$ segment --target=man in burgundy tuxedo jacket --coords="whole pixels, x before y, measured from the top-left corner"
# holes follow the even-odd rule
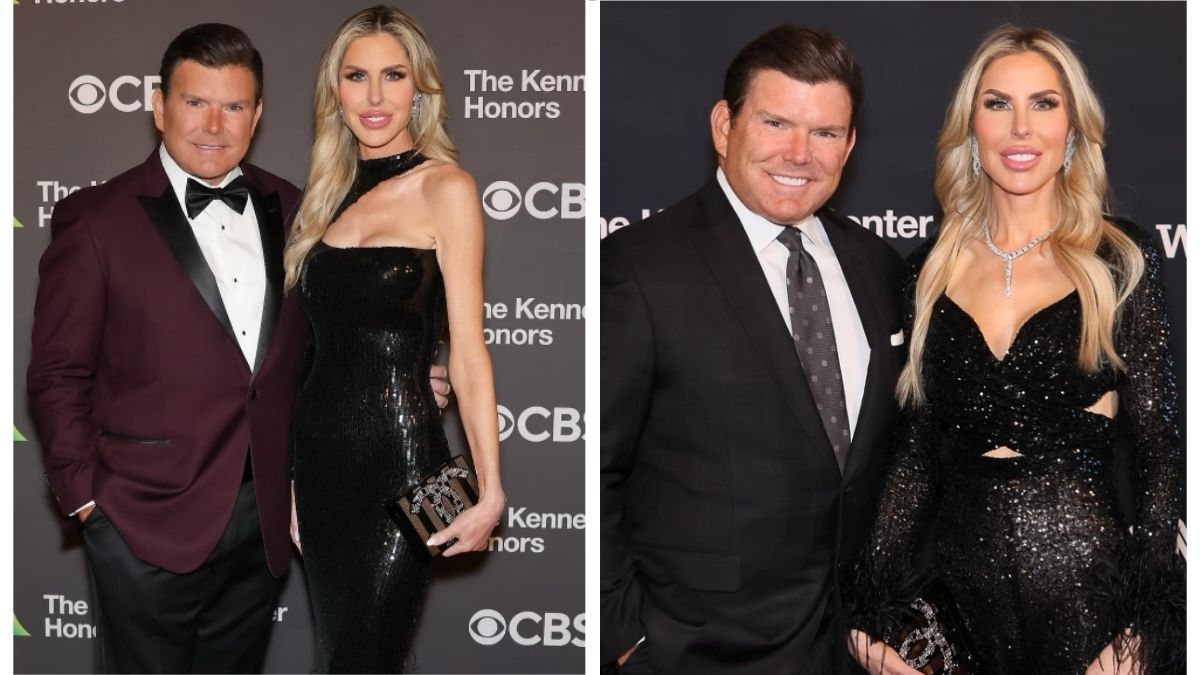
[[[102,658],[106,672],[260,672],[281,582],[290,562],[290,418],[308,327],[295,301],[283,295],[282,253],[287,227],[300,199],[297,187],[243,161],[261,111],[262,60],[240,29],[207,23],[182,32],[165,52],[153,114],[164,141],[143,163],[99,186],[83,189],[58,203],[52,219],[52,240],[41,261],[28,388],[45,453],[47,480],[69,525],[82,523],[97,605]]]

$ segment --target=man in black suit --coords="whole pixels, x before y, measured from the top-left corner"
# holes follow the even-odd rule
[[[846,45],[829,34],[782,25],[743,47],[726,74],[724,97],[712,110],[710,126],[720,169],[700,191],[648,220],[608,236],[601,248],[601,658],[627,673],[835,673],[849,666],[837,578],[852,564],[873,516],[894,409],[893,390],[905,356],[900,309],[901,259],[883,240],[825,208],[853,147],[863,78]]]

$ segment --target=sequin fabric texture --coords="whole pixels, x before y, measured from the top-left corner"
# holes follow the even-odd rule
[[[1123,309],[1115,329],[1117,350],[1127,366],[1123,373],[1105,364],[1098,373],[1086,373],[1076,365],[1081,324],[1079,295],[1074,292],[1034,314],[1019,330],[1008,353],[1000,360],[990,350],[974,319],[944,294],[935,303],[928,331],[922,376],[928,405],[906,412],[899,428],[876,523],[851,586],[851,624],[896,646],[900,615],[925,584],[940,577],[962,615],[980,673],[1080,674],[1117,633],[1128,627],[1142,636],[1147,672],[1174,672],[1183,665],[1183,573],[1181,559],[1174,554],[1176,523],[1183,514],[1183,476],[1173,364],[1170,354],[1160,255],[1134,225],[1124,226],[1142,248],[1147,270]],[[1136,520],[1128,523],[1118,506],[1113,457],[1118,431],[1128,435]],[[1120,407],[1116,420],[1086,410],[1106,392],[1116,390]],[[922,574],[917,573],[918,552],[925,536],[932,536],[932,555]],[[1022,454],[1013,458],[984,457],[984,453],[1004,446]]]
[[[448,446],[428,378],[435,347],[446,326],[444,287],[435,252],[403,247],[333,248],[318,242],[308,258],[298,285],[298,299],[312,326],[311,362],[297,397],[294,422],[296,498],[304,564],[315,620],[318,672],[400,673],[412,667],[407,655],[431,571],[423,553],[411,549],[382,506],[449,458]],[[413,167],[411,157],[401,156],[360,162],[358,178],[338,213],[380,182]]]

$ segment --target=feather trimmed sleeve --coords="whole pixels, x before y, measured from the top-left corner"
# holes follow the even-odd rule
[[[1145,272],[1120,311],[1115,345],[1126,366],[1118,384],[1119,418],[1131,438],[1130,461],[1135,504],[1135,520],[1131,545],[1121,563],[1118,613],[1124,622],[1142,640],[1141,655],[1147,674],[1182,671],[1185,655],[1185,560],[1176,552],[1178,528],[1184,516],[1185,474],[1174,366],[1169,339],[1170,331],[1163,279],[1163,257],[1145,235],[1138,238],[1145,261]]]
[[[870,534],[854,569],[848,580],[850,586],[846,594],[849,625],[866,633],[876,640],[891,641],[898,634],[923,583],[916,569],[918,553],[927,523],[932,520],[938,476],[938,440],[937,425],[928,404],[902,407],[893,436],[891,449],[876,517]],[[913,255],[905,287],[904,329],[906,335],[911,335],[914,312],[913,302],[916,280],[927,246]]]

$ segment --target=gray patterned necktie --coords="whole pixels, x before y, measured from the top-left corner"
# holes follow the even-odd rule
[[[790,252],[787,264],[787,292],[794,344],[823,424],[834,452],[839,469],[843,471],[851,440],[839,360],[828,299],[816,261],[802,246],[802,234],[798,227],[786,227],[777,238]]]

